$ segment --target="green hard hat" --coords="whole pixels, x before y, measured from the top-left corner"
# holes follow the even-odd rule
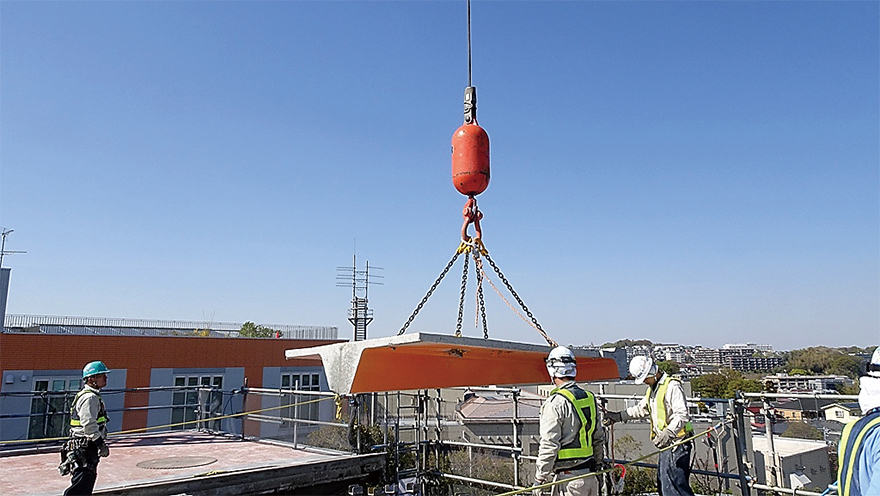
[[[104,373],[105,374],[111,372],[102,361],[94,361],[87,364],[83,369],[83,374],[82,378],[85,379],[92,376]]]

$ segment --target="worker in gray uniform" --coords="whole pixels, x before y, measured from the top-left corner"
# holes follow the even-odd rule
[[[644,396],[639,403],[620,412],[606,412],[605,417],[611,422],[619,422],[637,418],[649,418],[651,426],[650,436],[653,443],[660,450],[678,443],[674,448],[661,451],[659,455],[659,466],[657,472],[657,485],[660,496],[671,496],[676,495],[695,496],[689,484],[691,454],[694,442],[684,440],[692,436],[693,432],[687,407],[685,394],[680,380],[661,371],[650,357],[636,355],[630,363],[630,374],[635,378],[635,382],[647,384],[648,388]]]
[[[540,408],[540,441],[537,459],[534,487],[554,481],[576,478],[553,486],[550,493],[554,496],[599,496],[599,479],[593,476],[579,477],[596,471],[603,459],[605,434],[594,394],[578,387],[575,381],[577,370],[576,360],[570,349],[561,346],[553,348],[546,360],[546,366],[552,382],[556,387]],[[540,496],[542,489],[533,489],[534,496]]]
[[[59,468],[62,475],[72,474],[70,487],[64,492],[64,496],[77,495],[91,495],[97,479],[97,467],[101,457],[109,456],[109,449],[106,443],[108,418],[105,407],[100,395],[100,390],[107,385],[107,375],[110,371],[102,361],[92,361],[83,368],[83,387],[76,395],[71,406],[70,437],[62,448],[61,455],[62,462]]]

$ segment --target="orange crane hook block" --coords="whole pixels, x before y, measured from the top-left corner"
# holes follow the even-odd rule
[[[452,138],[452,177],[455,188],[464,195],[471,197],[482,193],[488,186],[490,178],[490,168],[489,137],[485,130],[477,124],[476,115],[476,88],[471,86],[466,88],[464,105],[465,123],[456,130]]]

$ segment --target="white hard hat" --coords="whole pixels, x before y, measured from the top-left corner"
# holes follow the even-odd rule
[[[577,371],[577,366],[575,356],[569,348],[562,346],[558,346],[551,350],[546,360],[546,364],[547,370],[551,378],[557,377],[560,378],[576,377]]]
[[[632,359],[629,368],[630,374],[633,376],[637,384],[643,383],[648,376],[656,374],[657,370],[657,366],[651,358],[646,356],[637,356]]]
[[[880,345],[874,351],[870,363],[867,365],[866,370],[867,375],[880,378]]]

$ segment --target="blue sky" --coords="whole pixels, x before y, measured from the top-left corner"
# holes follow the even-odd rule
[[[0,226],[13,229],[5,248],[28,252],[3,259],[12,274],[8,313],[339,326],[341,337],[352,335],[346,318],[352,292],[335,286],[336,268],[357,260],[382,267],[383,285],[370,288],[371,337],[395,335],[458,247],[463,198],[450,179],[450,137],[462,121],[462,96],[467,83],[466,2],[242,2],[222,1],[39,2],[6,0],[0,3]],[[598,344],[625,338],[708,346],[737,342],[769,343],[782,350],[812,346],[877,345],[880,334],[880,4],[873,2],[476,2],[472,3],[473,83],[478,89],[478,120],[491,136],[492,181],[479,198],[485,243],[496,263],[548,333],[562,344]],[[459,260],[407,332],[454,332],[462,267]],[[490,337],[515,341],[544,342],[486,287]],[[474,278],[471,273],[463,334],[483,336],[474,324]]]

